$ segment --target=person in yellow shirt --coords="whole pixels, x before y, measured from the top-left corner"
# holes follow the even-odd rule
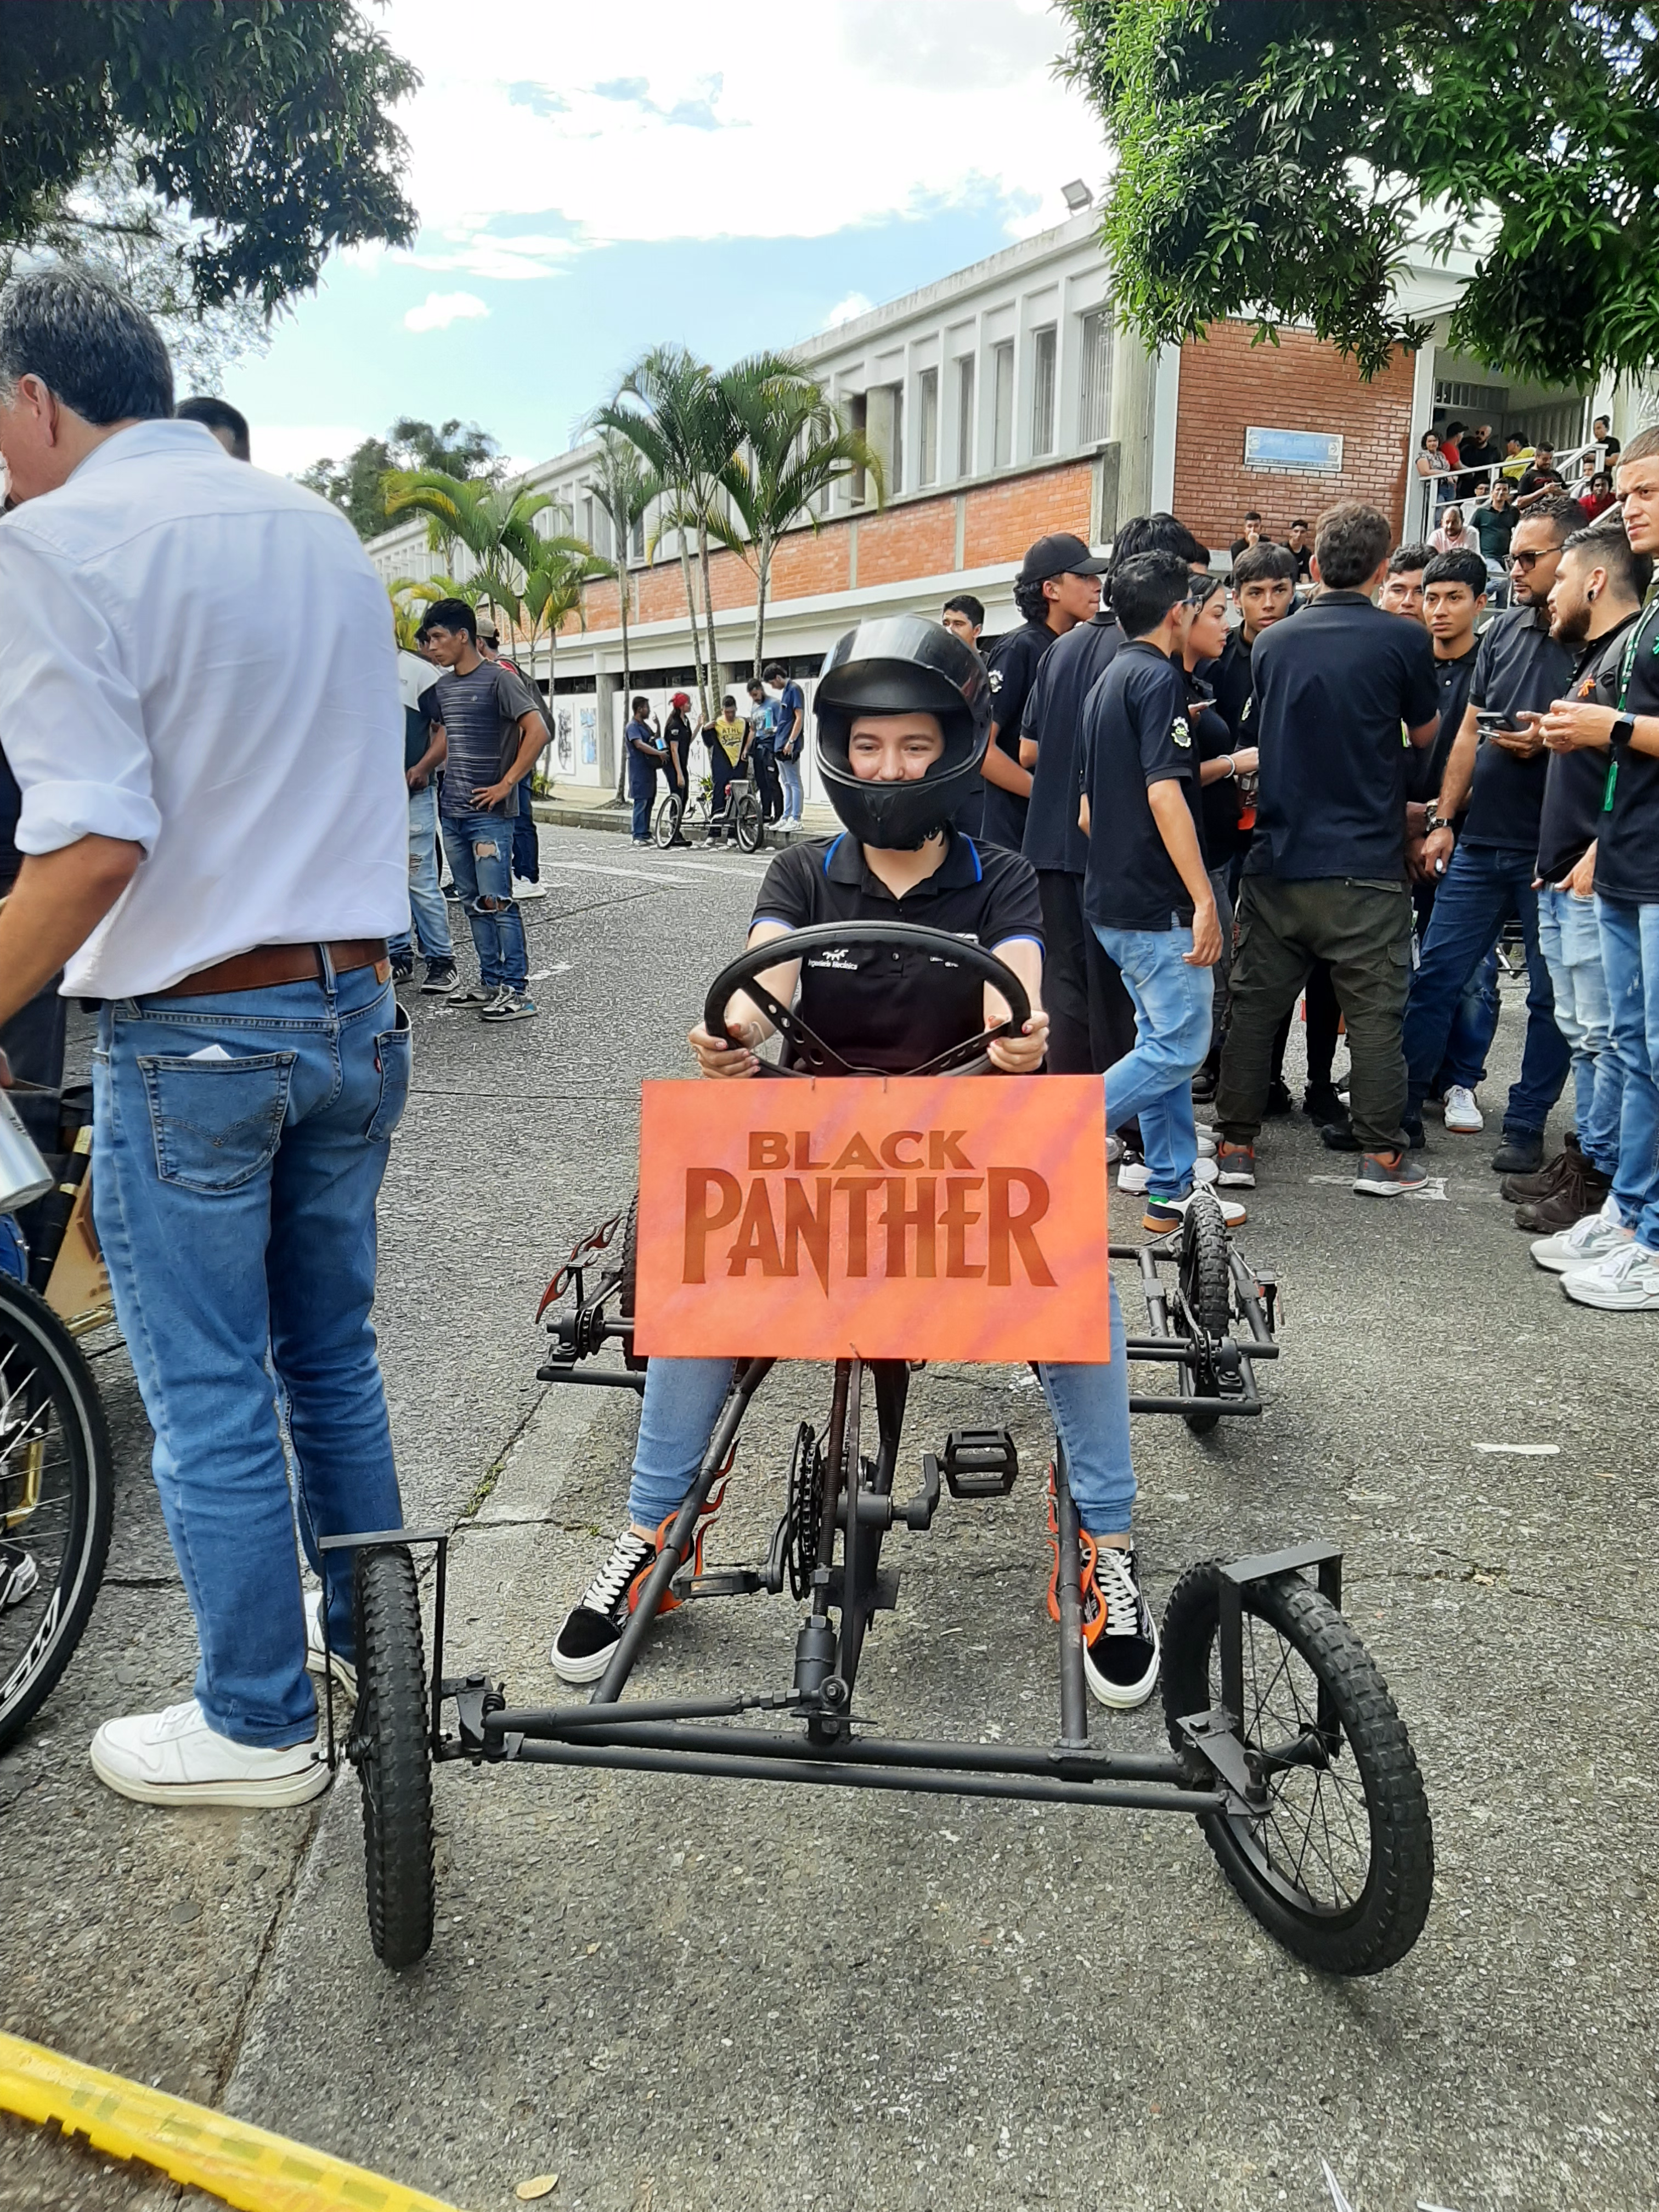
[[[729,786],[746,757],[750,743],[750,725],[737,714],[735,696],[728,694],[722,698],[720,715],[706,726],[702,734],[710,750],[713,787],[713,810],[708,842],[716,843],[723,839]]]

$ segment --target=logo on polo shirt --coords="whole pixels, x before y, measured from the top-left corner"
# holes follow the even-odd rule
[[[1191,743],[1191,735],[1188,724],[1185,718],[1177,718],[1172,725],[1170,734],[1173,743],[1182,748],[1188,748]]]
[[[994,667],[987,672],[989,689],[994,694],[1000,691],[1003,684],[1002,671]]]

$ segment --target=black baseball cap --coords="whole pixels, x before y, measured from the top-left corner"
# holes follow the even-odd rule
[[[1086,544],[1075,535],[1062,532],[1047,535],[1029,548],[1015,580],[1022,584],[1040,582],[1061,574],[1097,575],[1104,573],[1110,565],[1107,558],[1092,556]]]

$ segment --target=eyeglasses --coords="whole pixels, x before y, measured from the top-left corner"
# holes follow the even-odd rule
[[[1541,559],[1558,557],[1562,549],[1559,545],[1545,549],[1522,550],[1510,554],[1508,565],[1512,569],[1518,569],[1529,574]]]

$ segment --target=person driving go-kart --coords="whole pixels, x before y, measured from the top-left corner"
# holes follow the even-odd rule
[[[1022,1032],[996,1038],[987,1049],[994,1067],[1012,1075],[1037,1073],[1045,1052],[1048,1018],[1039,1010],[1043,931],[1036,873],[1024,857],[957,833],[951,817],[978,781],[990,725],[991,696],[983,663],[959,639],[931,621],[903,615],[864,621],[828,654],[814,701],[820,771],[844,830],[781,852],[765,874],[747,942],[750,947],[817,923],[902,920],[968,939],[1000,957],[1025,987],[1033,1011]],[[1129,1396],[1122,1322],[1114,1285],[1110,1294],[1111,1360],[1094,1364],[1042,1364],[1038,1372],[1066,1455],[1069,1482],[1082,1527],[1085,1672],[1092,1694],[1105,1705],[1127,1710],[1149,1698],[1158,1675],[1158,1634],[1141,1591],[1130,1528],[1135,1484],[1130,1457]],[[905,1073],[1011,1016],[995,989],[923,950],[837,945],[765,971],[757,981],[787,1008],[799,992],[799,1016],[830,1048],[866,1069]],[[551,1654],[556,1673],[573,1685],[597,1680],[604,1673],[673,1518],[691,1487],[733,1376],[732,1360],[653,1358],[647,1368],[625,1530],[560,1628]],[[724,1038],[697,1026],[688,1039],[702,1074],[720,1080],[753,1078],[771,1024],[741,993],[728,1005]]]

